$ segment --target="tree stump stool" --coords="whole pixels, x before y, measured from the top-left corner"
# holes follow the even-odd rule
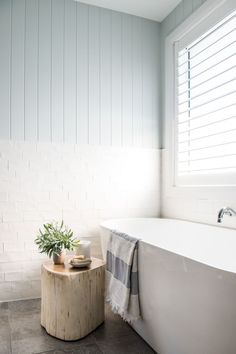
[[[99,259],[92,258],[92,262],[89,268],[72,268],[67,262],[63,265],[54,265],[51,261],[42,265],[41,280],[41,286],[42,290],[41,299],[41,325],[46,329],[47,333],[57,338],[68,341],[80,339],[87,335],[104,322],[104,297],[105,275],[105,262]]]

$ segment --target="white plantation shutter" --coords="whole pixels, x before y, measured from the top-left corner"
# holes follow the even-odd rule
[[[212,28],[206,33],[196,40],[183,48],[177,41],[176,46],[176,93],[177,97],[176,108],[177,121],[176,134],[176,173],[178,178],[190,176],[236,172],[236,11]]]

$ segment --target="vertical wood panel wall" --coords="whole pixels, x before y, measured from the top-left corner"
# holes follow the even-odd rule
[[[203,4],[206,0],[182,0],[176,8],[162,21],[161,26],[161,33],[162,37],[165,37],[172,31],[181,23],[194,12],[197,8]]]
[[[0,139],[5,140],[47,141],[99,145],[159,147],[159,127],[160,111],[159,107],[160,61],[160,40],[158,23],[121,13],[82,4],[72,0],[0,0]]]

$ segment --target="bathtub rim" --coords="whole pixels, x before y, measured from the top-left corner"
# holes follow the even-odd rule
[[[100,223],[100,228],[103,229],[110,231],[115,230],[113,229],[115,228],[109,227],[109,224],[113,222],[127,221],[146,220],[151,220],[155,219],[162,220],[178,221],[186,223],[196,225],[194,224],[206,226],[211,228],[219,230],[221,229],[231,231],[236,233],[236,229],[222,226],[218,227],[219,226],[203,223],[190,221],[182,219],[169,218],[155,217],[144,217],[142,218],[116,218],[108,219]],[[215,263],[213,262],[209,262],[201,260],[188,256],[188,255],[176,252],[175,251],[161,246],[155,243],[148,241],[144,239],[140,238],[140,242],[144,243],[153,247],[155,247],[179,256],[184,258],[184,259],[193,261],[208,267],[220,270],[220,271],[224,271],[235,275],[236,273],[236,263],[235,265],[235,269],[231,270],[229,266],[218,266],[212,263]],[[138,236],[130,233],[128,234],[131,236],[137,237]],[[120,231],[125,233],[125,230],[114,229]],[[236,247],[235,249],[235,257],[236,255]],[[236,239],[236,234],[235,237]]]
[[[190,224],[204,225],[207,226],[218,229],[223,229],[234,231],[236,232],[236,228],[228,226],[226,226],[221,223],[220,223],[216,225],[205,222],[195,221],[190,220],[181,218],[167,217],[136,217],[132,218],[128,217],[124,217],[120,218],[121,217],[117,218],[113,218],[107,219],[101,222],[100,221],[99,227],[102,227],[110,230],[112,229],[105,225],[107,224],[107,223],[116,221],[117,222],[125,220],[133,220],[131,221],[140,220],[151,220],[155,219],[162,220],[170,220],[184,222]]]

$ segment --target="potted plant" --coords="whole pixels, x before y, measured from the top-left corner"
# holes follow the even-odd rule
[[[53,257],[54,264],[63,264],[65,260],[65,250],[73,250],[76,246],[77,248],[80,241],[73,238],[73,232],[65,226],[63,221],[60,223],[48,223],[43,225],[43,230],[39,229],[39,235],[36,237],[35,242],[38,246],[40,253],[46,253],[50,258]]]

